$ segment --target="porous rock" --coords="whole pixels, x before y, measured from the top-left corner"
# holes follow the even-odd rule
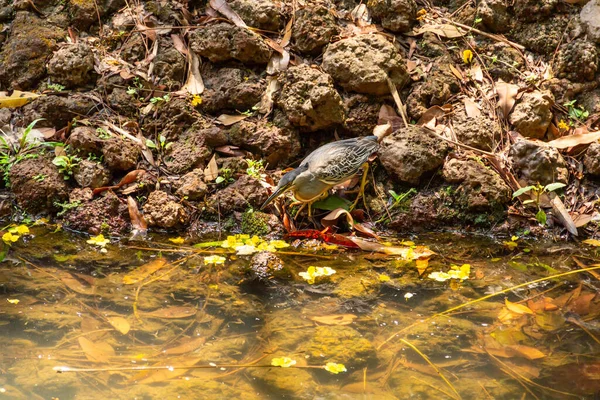
[[[70,200],[74,201],[78,200],[82,201],[81,205],[68,211],[64,217],[63,224],[70,229],[77,231],[90,233],[96,235],[107,230],[109,234],[114,235],[124,234],[130,227],[130,219],[126,203],[121,201],[113,192],[107,191],[97,198],[90,201],[83,201],[83,200],[89,196],[81,194],[71,196]]]
[[[482,19],[482,23],[491,31],[497,33],[507,32],[510,28],[512,19],[508,11],[508,6],[504,0],[481,0],[477,6],[477,14]]]
[[[178,196],[186,197],[190,200],[197,200],[201,199],[207,194],[208,188],[206,184],[203,179],[204,178],[204,174],[202,169],[195,169],[181,177],[178,188],[176,192]]]
[[[581,9],[580,16],[581,23],[585,26],[589,39],[594,41],[600,45],[600,0],[591,0]]]
[[[486,151],[492,151],[500,137],[501,133],[501,129],[497,122],[484,115],[476,117],[470,117],[463,111],[459,111],[454,114],[453,123],[453,128],[459,141],[467,145]]]
[[[93,79],[94,56],[91,49],[87,44],[79,42],[75,44],[71,44],[63,47],[56,51],[48,63],[48,73],[53,83],[61,84],[68,88],[72,88],[85,85]]]
[[[408,127],[397,130],[390,135],[384,138],[380,145],[379,156],[379,160],[387,172],[395,179],[413,184],[417,184],[421,176],[436,169],[442,165],[446,154],[448,150],[448,145],[440,139],[432,135],[423,128],[415,126],[408,126]]]
[[[139,145],[128,139],[113,137],[103,142],[102,153],[104,157],[104,162],[111,171],[126,171],[135,167],[138,159],[141,153],[141,149]]]
[[[352,328],[347,326],[318,326],[310,341],[306,345],[306,353],[310,358],[313,363],[323,365],[328,362],[336,362],[351,365],[355,368],[361,368],[377,360],[375,349],[370,341],[363,337],[359,332]]]
[[[516,130],[525,137],[542,139],[544,137],[548,127],[552,120],[552,113],[551,108],[554,103],[554,96],[549,92],[543,92],[535,91],[530,93],[525,93],[519,102],[517,103],[509,117],[509,121],[513,124]]]
[[[232,184],[212,195],[207,199],[206,203],[210,212],[226,214],[236,211],[243,211],[249,208],[258,209],[268,197],[268,192],[260,183],[257,179],[247,175],[242,175]]]
[[[280,11],[277,5],[272,0],[232,0],[228,2],[230,6],[241,18],[248,26],[264,30],[277,32],[280,28],[281,18]]]
[[[292,32],[292,36],[296,49],[301,53],[309,55],[317,55],[321,53],[323,49],[339,31],[339,29],[332,14],[328,8],[321,5],[307,5],[307,7],[297,10],[295,14],[295,20]]]
[[[198,129],[194,127],[184,133],[168,148],[165,163],[167,167],[171,172],[180,174],[187,172],[194,168],[203,167],[206,163],[212,152],[206,143],[206,135],[203,133],[211,129]]]
[[[512,163],[512,167],[517,173],[518,177],[525,180],[529,184],[540,184],[545,185],[556,182],[568,183],[568,171],[566,162],[558,150],[555,148],[536,143],[525,139],[519,139],[510,147],[509,156]]]
[[[250,70],[246,69],[226,67],[224,68],[215,68],[211,63],[204,63],[202,69],[202,75],[205,86],[205,90],[202,95],[202,100],[201,109],[209,113],[220,114],[227,110],[232,112],[249,110],[261,101],[261,98],[265,90],[265,82]]]
[[[51,127],[59,129],[64,127],[75,118],[81,118],[91,113],[95,106],[94,102],[88,97],[84,95],[74,94],[67,97],[51,95],[39,97],[22,108],[23,112],[23,125],[27,125],[37,119],[36,127]]]
[[[597,176],[600,176],[600,143],[594,141],[588,148],[585,154],[583,162],[587,172],[590,174]]]
[[[405,33],[409,31],[416,21],[417,6],[415,0],[368,0],[367,5],[372,15],[375,20],[380,20],[383,27],[393,32],[400,33]]]
[[[365,94],[384,95],[389,93],[388,78],[399,88],[405,85],[409,79],[405,66],[405,61],[396,48],[381,35],[361,35],[341,40],[329,45],[324,53],[322,66],[324,70],[332,76],[335,82],[347,90]]]
[[[292,124],[307,131],[314,131],[329,128],[343,123],[345,115],[342,99],[334,86],[331,76],[307,65],[301,65],[288,69],[281,80],[282,88],[277,101],[278,106],[282,109]]]
[[[74,178],[81,187],[85,187],[96,188],[105,186],[110,182],[111,174],[107,168],[100,163],[88,160],[81,160],[78,164],[74,172]]]
[[[173,199],[164,191],[157,190],[150,194],[147,201],[143,206],[144,216],[149,226],[157,226],[163,228],[172,228],[179,224],[187,222],[188,216],[183,206],[178,202]]]
[[[559,51],[556,56],[556,70],[558,78],[565,78],[575,82],[583,82],[593,80],[598,68],[598,52],[593,42],[578,39],[560,46]]]

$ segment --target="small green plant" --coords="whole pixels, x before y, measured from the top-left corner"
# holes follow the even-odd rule
[[[392,196],[393,200],[393,202],[391,206],[390,205],[390,210],[401,205],[404,201],[408,199],[408,197],[414,194],[416,194],[416,189],[412,188],[406,192],[399,194],[398,194],[393,190],[389,190],[388,193]]]
[[[15,140],[10,137],[4,132],[0,130],[2,134],[0,137],[0,173],[1,173],[6,187],[10,187],[10,181],[9,174],[12,167],[16,164],[25,159],[38,157],[40,154],[32,152],[41,144],[30,140],[29,135],[34,127],[41,119],[37,119],[32,122],[24,129],[19,138]]]
[[[78,207],[81,205],[81,201],[76,201],[72,202],[66,202],[62,203],[58,202],[54,202],[55,206],[61,209],[57,214],[59,217],[63,215],[70,210]]]
[[[567,108],[568,116],[572,123],[579,122],[584,122],[589,116],[589,111],[585,110],[586,109],[582,106],[575,107],[576,99],[562,104]]]
[[[216,176],[218,177],[214,180],[216,184],[220,184],[224,182],[229,183],[234,181],[233,177],[232,176],[232,170],[228,168],[222,168],[218,171],[223,175]]]
[[[160,97],[152,97],[150,100],[151,103],[156,105],[161,103],[165,103],[169,101],[170,99],[170,98],[169,94],[165,94],[164,96]]]
[[[75,169],[78,165],[81,160],[79,157],[72,155],[71,156],[67,155],[61,155],[54,158],[52,162],[58,167],[59,171],[63,176],[64,179],[67,180],[73,175]]]
[[[39,175],[36,175],[32,178],[37,182],[43,182],[47,176],[44,174],[37,174]]]
[[[103,155],[101,155],[99,156],[93,153],[89,153],[87,159],[88,160],[93,162],[102,163],[103,159]]]
[[[127,93],[128,94],[134,97],[138,96],[140,92],[144,87],[143,83],[140,80],[140,78],[136,76],[133,80],[133,86],[128,86]]]
[[[55,92],[60,92],[64,90],[65,90],[65,86],[62,85],[57,83],[52,83],[54,84],[48,84],[47,87],[50,90],[57,91]]]
[[[536,219],[541,225],[545,225],[547,221],[547,216],[543,209],[540,207],[541,195],[545,193],[549,193],[557,190],[566,186],[564,183],[556,182],[544,186],[539,184],[527,186],[520,189],[514,192],[512,197],[515,198],[521,195],[529,192],[533,192],[534,196],[532,199],[527,200],[522,203],[525,204],[534,204],[538,209],[536,215]]]
[[[151,139],[147,139],[145,144],[148,148],[157,150],[161,151],[162,150],[167,150],[171,147],[173,143],[171,142],[167,142],[167,138],[165,136],[161,135],[160,135],[158,139],[159,139],[158,144],[157,144],[153,141]]]
[[[112,136],[109,132],[104,129],[100,127],[99,126],[96,130],[96,134],[97,133],[99,138],[104,140],[106,139],[110,139]]]
[[[250,176],[260,180],[266,177],[265,171],[264,160],[257,160],[247,159],[244,161],[248,164],[248,168],[246,169],[246,173]]]

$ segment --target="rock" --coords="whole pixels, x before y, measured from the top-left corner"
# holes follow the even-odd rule
[[[186,197],[190,200],[200,200],[207,194],[208,188],[203,179],[204,178],[204,174],[202,169],[195,169],[181,177],[180,181],[179,186],[176,192],[177,196]]]
[[[594,41],[598,44],[600,44],[600,0],[591,0],[583,7],[580,13],[580,17],[581,23],[585,26],[589,39]]]
[[[268,197],[268,191],[262,186],[258,180],[247,175],[241,175],[237,181],[223,189],[212,195],[206,200],[207,206],[214,213],[228,214],[234,211],[243,211],[250,207],[256,209],[260,207]]]
[[[584,165],[586,169],[587,173],[597,176],[600,176],[600,143],[594,141],[588,148],[585,154],[583,161]]]
[[[220,114],[226,111],[236,112],[237,110],[242,111],[251,110],[251,108],[260,102],[265,89],[265,82],[258,76],[250,70],[245,70],[237,68],[215,68],[211,63],[204,63],[201,72],[205,86],[205,90],[202,95],[202,102],[201,109],[209,113]]]
[[[111,171],[126,171],[134,168],[141,153],[141,148],[131,140],[118,137],[113,137],[103,142],[102,153],[104,157],[104,162]]]
[[[399,89],[409,81],[405,66],[406,62],[393,45],[380,35],[361,35],[338,41],[328,46],[323,56],[322,68],[333,77],[334,81],[347,90],[365,94],[384,95],[389,93],[387,81],[388,76]]]
[[[190,40],[191,49],[199,55],[207,58],[212,62],[222,62],[234,59],[243,63],[261,65],[267,64],[271,56],[272,51],[261,37],[247,29],[226,23],[219,23],[214,25],[210,25],[193,31]]]
[[[254,380],[258,381],[262,385],[266,386],[266,396],[280,398],[309,399],[315,398],[315,388],[319,386],[310,373],[304,370],[296,368],[286,368],[274,367],[272,368],[255,368],[249,369],[248,375]],[[286,356],[284,353],[279,356]]]
[[[248,210],[242,214],[241,227],[242,233],[251,235],[251,236],[255,235],[264,238],[280,238],[286,233],[281,222],[275,215],[253,210]]]
[[[396,33],[405,33],[411,30],[416,21],[417,6],[414,0],[369,0],[367,4],[372,16],[375,20],[379,20],[384,28]]]
[[[23,112],[23,125],[27,125],[37,119],[42,119],[36,125],[36,127],[53,127],[58,130],[66,126],[75,118],[82,118],[90,114],[94,109],[95,105],[93,101],[84,95],[73,94],[67,97],[51,95],[39,97],[22,108]]]
[[[144,45],[144,41],[141,33],[131,33],[131,34],[122,45],[120,51],[121,57],[126,61],[133,64],[138,61],[142,61],[144,58],[146,49]],[[121,30],[126,31],[125,27],[120,29],[116,28],[117,30]],[[134,24],[133,20],[129,23]]]
[[[507,4],[502,0],[481,0],[477,6],[477,14],[482,19],[482,23],[492,32],[497,33],[503,33],[510,30],[512,18],[507,9]]]
[[[157,107],[155,113],[149,115],[145,117],[142,123],[142,130],[147,137],[154,137],[157,133],[165,137],[168,142],[176,141],[183,133],[191,127],[197,120],[191,105],[188,100],[181,98],[171,98],[168,102],[163,102]]]
[[[556,56],[556,64],[555,68],[558,78],[565,78],[575,82],[593,81],[598,68],[598,52],[594,43],[579,39],[574,40],[574,41],[561,45]]]
[[[186,58],[175,48],[173,42],[170,40],[160,39],[159,51],[153,60],[154,66],[153,74],[159,79],[155,84],[165,85],[168,90],[174,90],[179,89],[184,81],[187,62]]]
[[[487,151],[492,151],[495,147],[501,137],[501,129],[497,122],[484,115],[477,117],[468,117],[463,110],[455,113],[453,117],[453,126],[457,137],[460,142],[479,149]]]
[[[436,105],[441,106],[447,103],[451,96],[452,96],[460,91],[460,84],[456,78],[450,71],[449,64],[440,60],[440,64],[433,68],[427,80],[414,86],[406,101],[407,112],[412,119],[419,120],[423,113],[432,106]]]
[[[515,0],[513,3],[513,10],[518,19],[529,22],[540,20],[552,14],[559,0]]]
[[[381,108],[381,102],[364,95],[351,95],[343,98],[346,117],[342,131],[346,136],[358,137],[372,134],[373,130],[378,123],[379,117],[379,112]]]
[[[163,228],[172,228],[179,224],[187,222],[188,216],[183,206],[175,200],[172,200],[166,192],[157,190],[151,193],[143,207],[144,216],[149,226],[157,226]]]
[[[529,184],[535,184],[539,183],[545,185],[556,182],[568,183],[568,171],[566,162],[557,149],[540,145],[524,139],[519,139],[510,147],[509,156],[512,162],[512,168],[516,171],[520,178],[524,179]]]
[[[57,210],[55,203],[64,202],[68,197],[68,187],[64,178],[59,172],[57,167],[48,159],[43,157],[25,159],[15,164],[10,168],[9,177],[12,192],[15,194],[17,204],[29,212],[33,213],[37,213]]]
[[[247,25],[258,29],[277,32],[279,30],[281,22],[281,15],[278,7],[272,0],[233,0],[228,2],[230,6],[241,18]]]
[[[553,55],[559,45],[567,40],[575,37],[579,35],[581,30],[580,26],[568,15],[556,15],[551,18],[531,23],[520,23],[515,25],[511,33],[511,35],[517,43],[521,44],[534,53],[545,55]]]
[[[310,5],[296,11],[292,34],[295,47],[300,53],[314,56],[320,54],[325,46],[330,43],[331,39],[340,32],[334,17],[327,7],[320,5]]]
[[[516,105],[509,116],[509,120],[516,130],[524,136],[530,138],[535,138],[540,139],[544,137],[548,127],[552,120],[552,113],[551,108],[554,103],[554,96],[548,91],[543,92],[537,91],[528,93],[525,93]]]
[[[85,126],[81,126],[74,128],[69,137],[68,142],[72,149],[76,151],[85,158],[90,154],[98,155],[101,154],[102,144],[103,146],[103,140],[99,138],[96,132],[93,128]]]
[[[410,127],[400,129],[385,137],[381,143],[379,151],[379,160],[385,169],[393,178],[413,184],[417,184],[421,176],[436,169],[442,165],[448,149],[446,142],[430,134],[423,128],[415,126],[408,126]]]
[[[88,32],[91,26],[98,24],[100,18],[107,14],[109,14],[122,8],[126,5],[126,0],[68,0],[70,21],[70,25],[74,26],[81,31]]]
[[[180,136],[168,149],[165,159],[165,164],[170,171],[177,174],[185,173],[195,168],[204,167],[213,151],[207,146],[205,137],[203,132],[207,130],[198,130],[195,128],[191,128]]]
[[[472,159],[464,160],[452,159],[445,163],[443,170],[444,177],[447,182],[459,184],[457,190],[457,194],[464,198],[464,202],[468,211],[481,211],[492,210],[509,202],[511,198],[511,190],[497,173],[484,165],[479,161]]]
[[[94,64],[94,57],[91,48],[85,43],[80,42],[76,44],[72,44],[62,47],[53,55],[48,64],[48,73],[52,82],[61,84],[68,88],[74,88],[79,86],[83,86],[93,80]]]
[[[318,326],[310,341],[306,345],[305,353],[310,357],[310,363],[314,365],[323,365],[329,362],[335,362],[344,364],[350,366],[354,369],[359,369],[376,362],[376,354],[375,349],[369,340],[365,339],[359,332],[352,328],[347,326]]]
[[[122,202],[114,193],[108,191],[103,193],[100,197],[88,202],[84,202],[79,207],[69,210],[64,217],[63,224],[68,228],[76,231],[85,232],[96,235],[106,231],[111,235],[120,235],[128,231],[130,227],[130,219],[126,202]],[[74,195],[71,201],[78,200]]]
[[[491,58],[495,57],[498,62],[492,63],[487,67],[490,74],[496,81],[500,79],[506,82],[509,82],[515,79],[525,64],[525,59],[520,51],[504,43],[500,42],[487,47],[485,54]]]
[[[19,11],[12,24],[11,33],[7,42],[1,47],[0,60],[0,84],[5,88],[24,90],[32,88],[45,76],[47,59],[57,47],[57,42],[64,39],[66,31],[49,24],[38,18],[32,13]]]
[[[305,65],[299,65],[288,69],[280,80],[282,87],[280,94],[277,99],[277,104],[284,112],[292,124],[307,131],[315,131],[332,127],[343,123],[345,117],[342,99],[334,87],[331,76],[318,70]]]
[[[249,270],[251,277],[258,280],[265,281],[282,276],[289,277],[289,271],[285,271],[283,261],[278,256],[271,252],[266,251],[262,251],[253,255],[250,261]]]
[[[334,294],[345,303],[351,304],[352,300],[358,301],[363,306],[368,301],[375,300],[379,292],[380,283],[376,274],[366,272],[362,272],[358,274],[345,277],[339,282],[334,290]]]
[[[100,163],[88,160],[82,160],[75,169],[74,176],[77,183],[82,187],[96,188],[106,186],[110,182],[111,174],[109,170]]]
[[[232,126],[228,132],[231,143],[262,157],[267,163],[270,168],[274,168],[279,165],[286,164],[293,160],[301,152],[301,147],[299,135],[295,130],[287,129],[282,129],[262,119],[257,121],[244,120]]]
[[[92,200],[94,196],[93,191],[91,188],[87,187],[83,188],[76,188],[72,190],[69,194],[69,201],[70,203],[83,202],[87,202]]]

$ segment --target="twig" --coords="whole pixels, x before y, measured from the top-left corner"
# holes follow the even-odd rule
[[[492,34],[485,32],[473,27],[459,23],[445,17],[441,17],[441,20],[450,24],[452,24],[467,30],[467,32],[474,32],[481,35],[489,38],[493,40],[499,41],[507,44],[521,51],[525,51],[525,47],[519,44],[512,42],[505,38],[501,36]]]
[[[388,76],[387,81],[388,87],[397,107],[398,111],[400,114],[404,123],[405,127],[409,127],[408,126],[407,118],[405,114],[404,106],[398,93],[397,89],[395,85],[389,77]]]

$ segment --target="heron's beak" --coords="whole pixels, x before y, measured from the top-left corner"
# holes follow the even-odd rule
[[[268,197],[268,199],[264,202],[260,208],[262,210],[270,203],[276,198],[280,195],[289,190],[292,188],[292,183],[294,182],[290,182],[290,183],[284,186],[276,188],[276,189],[272,195]]]

